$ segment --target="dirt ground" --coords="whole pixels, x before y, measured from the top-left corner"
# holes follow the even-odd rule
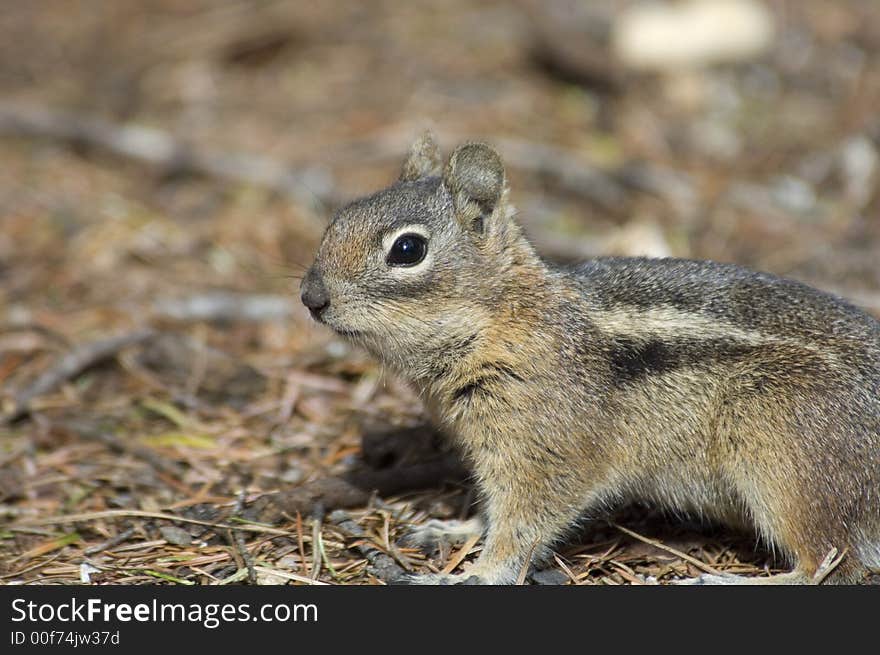
[[[670,255],[736,262],[802,280],[843,295],[880,316],[880,9],[875,0],[766,1],[776,30],[767,50],[738,62],[673,70],[640,72],[619,62],[609,50],[608,30],[632,2],[345,2],[36,0],[9,4],[0,13],[0,529],[0,581],[10,584],[381,584],[386,572],[452,570],[475,557],[480,544],[451,545],[429,556],[400,542],[410,524],[467,515],[476,499],[455,461],[429,436],[417,395],[370,359],[312,322],[298,300],[298,283],[334,206],[393,181],[408,143],[429,126],[446,150],[466,139],[493,142],[505,158],[520,219],[544,256],[565,262],[599,254]],[[643,584],[717,571],[765,575],[783,567],[750,536],[658,516],[639,506],[587,525],[534,581],[582,584]]]

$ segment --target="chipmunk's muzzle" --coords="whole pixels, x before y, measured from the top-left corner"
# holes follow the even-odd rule
[[[313,266],[308,272],[301,285],[301,300],[315,319],[320,321],[322,313],[330,306],[330,297],[328,292],[318,271]]]

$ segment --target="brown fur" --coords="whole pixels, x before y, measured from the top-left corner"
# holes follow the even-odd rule
[[[357,342],[416,385],[433,413],[470,461],[484,501],[487,532],[481,557],[465,575],[486,583],[508,583],[587,513],[632,499],[646,499],[663,507],[752,526],[767,542],[790,558],[795,570],[777,582],[811,582],[831,549],[847,554],[828,580],[849,583],[880,563],[880,323],[843,301],[788,280],[727,265],[679,260],[598,259],[572,270],[555,269],[539,259],[510,216],[503,165],[488,145],[467,144],[454,151],[441,176],[436,146],[428,135],[414,145],[396,185],[342,209],[328,228],[314,264],[303,283],[303,299],[320,321]],[[389,266],[385,254],[397,235],[414,232],[428,241],[425,261],[408,267]],[[420,582],[454,582],[463,576],[428,576]]]

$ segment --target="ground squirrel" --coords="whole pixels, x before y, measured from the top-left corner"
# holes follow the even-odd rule
[[[702,583],[855,581],[880,564],[880,322],[845,301],[797,282],[727,264],[674,259],[598,258],[568,269],[542,262],[512,217],[503,165],[496,151],[482,143],[458,146],[443,167],[435,141],[427,134],[414,144],[395,185],[338,210],[301,285],[301,299],[317,320],[361,346],[415,385],[443,430],[452,436],[472,467],[484,506],[485,543],[479,559],[464,574],[419,576],[414,582],[513,584],[521,570],[543,554],[584,516],[634,498],[715,520],[752,526],[765,542],[790,560],[792,572],[761,579],[703,575]],[[481,529],[477,520],[448,526],[453,533]],[[843,556],[829,569],[828,553]],[[439,529],[433,521],[421,536]]]

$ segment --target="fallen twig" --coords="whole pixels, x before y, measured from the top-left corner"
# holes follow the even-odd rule
[[[387,583],[392,583],[405,578],[407,574],[390,556],[369,543],[368,537],[364,531],[353,519],[348,513],[342,510],[334,510],[329,517],[330,521],[340,529],[346,536],[359,540],[350,547],[368,560],[368,572]]]
[[[313,510],[312,523],[312,569],[310,575],[311,580],[317,580],[320,573],[323,557],[320,551],[321,537],[321,532],[324,514],[323,506],[319,503]]]
[[[3,417],[2,422],[10,423],[28,414],[31,402],[37,397],[52,391],[63,383],[91,367],[115,355],[124,348],[142,342],[156,334],[152,329],[139,329],[128,333],[81,344],[62,356],[57,362],[33,381],[30,385],[15,396],[12,409]]]
[[[255,566],[254,568],[256,572],[264,573],[293,581],[311,585],[327,585],[328,583],[323,582],[289,572],[262,566]]]
[[[838,552],[838,548],[832,548],[827,554],[817,569],[813,577],[813,582],[818,585],[822,583],[846,557],[847,553],[846,547],[842,552]]]
[[[53,556],[46,560],[39,561],[24,568],[13,572],[12,573],[0,575],[0,580],[11,579],[17,577],[33,570],[42,568],[53,562],[62,556],[62,552],[58,551]]]
[[[461,564],[477,543],[482,538],[482,534],[475,534],[468,538],[465,542],[455,554],[451,556],[449,560],[444,567],[441,572],[445,574],[451,573]],[[528,568],[528,564],[526,564],[526,568]],[[529,556],[529,563],[531,558]]]
[[[527,555],[521,567],[515,584],[518,586],[524,585],[529,572],[531,562],[534,551],[539,542],[536,540],[531,545],[527,553]]]
[[[46,525],[57,525],[113,518],[141,518],[179,522],[206,526],[213,529],[226,531],[233,529],[259,533],[264,533],[278,536],[295,537],[295,534],[285,530],[244,522],[232,525],[184,517],[171,514],[141,510],[120,510],[111,510],[52,516],[39,519],[31,519],[7,526],[9,530],[14,530],[18,527],[26,527]]]
[[[304,173],[294,171],[282,163],[258,155],[202,151],[180,141],[158,129],[132,125],[118,125],[99,118],[52,110],[36,106],[25,106],[5,103],[0,105],[0,134],[30,137],[49,138],[76,145],[83,145],[102,149],[117,155],[162,168],[178,174],[193,174],[262,187],[276,192],[306,207],[322,204],[334,204],[334,185],[331,179],[307,179]]]
[[[293,314],[295,304],[292,298],[287,296],[266,294],[259,295],[224,292],[209,292],[178,299],[160,299],[153,304],[156,317],[180,321],[215,321],[220,322],[249,321],[256,322],[287,319]]]
[[[244,537],[244,532],[234,528],[231,528],[228,534],[233,547],[240,558],[247,571],[247,579],[249,584],[254,585],[258,585],[257,575],[254,564],[253,558],[248,550]],[[234,519],[239,518],[244,506],[246,493],[243,489],[238,496],[230,518]]]
[[[725,575],[721,571],[681,551],[667,545],[659,541],[643,536],[616,523],[610,523],[613,527],[627,535],[652,546],[670,553],[692,564],[699,569],[711,574],[721,576]]]
[[[110,549],[126,541],[134,535],[136,531],[133,527],[125,530],[117,534],[113,537],[103,542],[87,548],[83,551],[85,556],[91,556],[99,553],[105,550]]]

